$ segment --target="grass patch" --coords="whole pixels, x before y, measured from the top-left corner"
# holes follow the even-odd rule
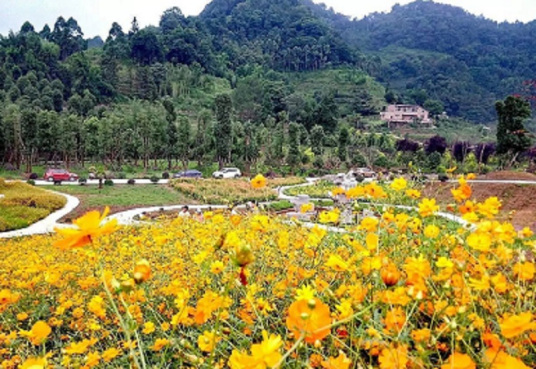
[[[193,179],[179,179],[171,182],[171,186],[181,193],[189,197],[207,204],[241,204],[250,201],[268,201],[275,200],[277,196],[276,192],[268,187],[260,189],[253,189],[249,181],[245,179],[224,179],[226,180],[212,179],[197,180]]]
[[[121,185],[117,185],[112,187],[105,186],[102,190],[95,186],[63,186],[55,188],[60,192],[72,195],[80,199],[80,204],[73,213],[69,214],[69,218],[73,219],[91,210],[104,208],[106,206],[110,207],[112,213],[131,208],[151,206],[158,206],[188,204],[192,204],[196,202],[191,198],[164,185],[137,185],[133,186]]]
[[[65,198],[42,189],[20,182],[7,183],[2,179],[0,179],[0,193],[6,196],[0,199],[0,232],[15,230],[27,227],[32,224],[44,218],[53,212],[63,207],[66,202]]]
[[[268,205],[268,209],[276,212],[293,208],[294,206],[290,201],[286,200],[282,200],[280,201],[274,202]]]
[[[325,198],[329,197],[329,192],[333,191],[337,186],[330,182],[326,181],[317,181],[314,185],[291,188],[285,191],[285,194],[290,196],[307,195],[313,198]]]
[[[282,187],[285,186],[292,186],[306,183],[305,179],[301,177],[283,177],[281,178],[268,179],[267,181],[267,185],[272,188]]]

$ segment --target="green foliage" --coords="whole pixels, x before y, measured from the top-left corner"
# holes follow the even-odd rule
[[[497,130],[497,153],[501,154],[510,153],[515,156],[530,147],[531,141],[526,132],[523,124],[525,120],[531,116],[530,104],[526,101],[518,97],[508,96],[504,102],[500,101],[496,103],[496,108],[499,119]]]
[[[299,131],[299,126],[295,123],[290,123],[289,128],[289,140],[288,144],[289,148],[288,154],[286,160],[287,164],[292,168],[295,169],[300,162],[300,154]]]
[[[224,162],[230,161],[232,138],[232,129],[231,118],[232,102],[229,95],[219,95],[216,99],[215,106],[216,104],[216,117],[217,123],[215,131],[216,145],[216,153],[221,167]]]

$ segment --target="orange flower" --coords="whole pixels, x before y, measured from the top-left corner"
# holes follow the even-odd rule
[[[258,175],[254,177],[251,181],[251,184],[254,189],[260,189],[265,187],[266,185],[266,179],[263,175],[259,174]]]
[[[339,355],[337,358],[331,357],[326,361],[322,361],[321,365],[322,365],[323,368],[328,369],[347,369],[349,368],[351,364],[351,360],[349,360],[345,354],[341,351],[340,350]]]
[[[56,228],[55,231],[64,237],[62,240],[55,241],[54,246],[64,250],[82,247],[92,242],[92,240],[101,235],[109,234],[115,231],[117,227],[117,220],[115,219],[102,225],[101,224],[108,214],[110,209],[106,207],[102,215],[97,211],[92,211],[77,219],[73,222],[79,229],[68,228],[62,229]]]
[[[408,351],[406,346],[402,345],[396,347],[391,346],[383,349],[379,357],[380,369],[406,369],[407,362],[409,361],[407,355]]]
[[[528,262],[524,263],[518,263],[514,265],[513,269],[514,275],[516,275],[520,280],[525,281],[529,281],[533,279],[536,272],[535,264]]]
[[[33,325],[29,334],[29,338],[33,345],[39,345],[45,341],[52,331],[50,327],[46,322],[42,321],[38,321]]]
[[[518,315],[514,315],[507,317],[503,318],[500,322],[500,326],[502,335],[507,339],[516,337],[524,333],[525,331],[530,330],[535,328],[536,324],[532,322],[533,315],[529,312],[525,312]]]
[[[430,329],[423,328],[425,329],[421,329],[412,331],[411,335],[412,339],[416,341],[417,342],[426,342],[430,339],[431,335],[431,333]]]
[[[446,363],[441,366],[441,369],[476,369],[476,365],[469,355],[454,352],[449,358]]]
[[[391,310],[387,312],[386,317],[384,321],[385,325],[388,330],[393,331],[400,332],[404,326],[406,321],[406,315],[404,311],[399,307]]]
[[[329,306],[325,304],[318,299],[315,298],[307,301],[303,300],[297,301],[290,305],[286,324],[287,328],[293,332],[296,337],[298,337],[303,333],[305,336],[305,341],[309,343],[313,343],[318,340],[321,340],[330,334],[331,328],[330,330],[331,319]]]
[[[490,348],[485,351],[484,356],[483,362],[490,363],[489,369],[529,369],[529,367],[520,359],[514,357],[502,351]]]
[[[136,264],[133,275],[135,282],[139,284],[149,279],[151,275],[151,268],[148,261],[145,259],[143,259]]]
[[[164,339],[157,339],[151,348],[152,350],[156,352],[160,351],[166,347],[170,345],[171,342],[167,339],[163,338]]]

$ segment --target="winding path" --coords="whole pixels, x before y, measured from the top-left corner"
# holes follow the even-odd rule
[[[67,199],[66,205],[61,209],[51,214],[45,218],[24,229],[0,233],[0,239],[12,238],[51,233],[57,228],[71,227],[71,225],[63,224],[57,222],[62,218],[74,210],[80,203],[79,199],[73,196],[61,193],[55,192],[53,193],[63,196]],[[126,225],[141,224],[135,218],[145,213],[149,213],[159,211],[169,211],[181,209],[184,205],[173,205],[171,206],[161,206],[138,208],[125,211],[110,215],[107,219],[117,219],[118,224]],[[467,183],[511,184],[530,185],[536,185],[536,181],[514,180],[471,180]],[[307,183],[291,186],[282,187],[278,189],[278,199],[283,200],[295,200],[294,196],[285,195],[285,191],[291,188],[309,186],[314,184],[318,179],[312,178],[307,178]],[[464,226],[468,226],[467,222],[454,214],[439,212],[437,215],[446,219],[460,224]],[[192,210],[207,210],[208,208],[217,209],[228,208],[224,205],[187,205]],[[333,232],[345,232],[344,229],[334,227],[324,226],[322,227]],[[45,186],[53,185],[54,184],[46,181],[36,181],[36,185]],[[408,210],[417,210],[417,208],[398,205],[396,208]],[[136,180],[136,184],[148,184],[153,183],[149,180]],[[301,222],[306,227],[311,227],[317,225],[316,223]],[[117,184],[126,184],[128,180],[113,180]],[[87,185],[94,185],[98,184],[98,180],[90,180]],[[78,182],[63,182],[64,185],[78,185]],[[160,180],[158,184],[166,184],[169,180]]]

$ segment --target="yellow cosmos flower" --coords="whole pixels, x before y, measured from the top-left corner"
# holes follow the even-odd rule
[[[348,263],[347,263],[338,255],[331,254],[326,264],[326,266],[327,266],[338,272],[340,272],[347,271],[349,267]]]
[[[23,369],[45,369],[47,364],[46,358],[29,358],[18,368]]]
[[[440,232],[440,228],[434,225],[428,225],[424,230],[424,234],[426,237],[434,239],[439,236]]]
[[[490,248],[492,243],[492,239],[490,235],[488,233],[480,232],[477,232],[473,233],[468,236],[466,241],[469,246],[474,249],[483,252],[488,252]]]
[[[432,199],[424,198],[418,206],[419,206],[419,214],[423,217],[427,217],[432,215],[439,211],[439,207],[436,203],[436,199]]]
[[[202,351],[207,352],[212,352],[214,349],[216,345],[221,339],[222,338],[218,336],[216,332],[212,331],[204,331],[203,334],[198,337],[198,346]]]
[[[115,219],[105,224],[101,224],[109,213],[109,209],[107,206],[102,214],[102,215],[97,211],[92,211],[73,221],[74,225],[76,225],[78,229],[68,228],[63,229],[57,228],[54,230],[65,238],[55,242],[54,246],[64,250],[82,247],[90,243],[99,236],[109,234],[115,231],[117,227],[117,220]]]
[[[376,218],[370,217],[366,217],[361,221],[360,225],[360,229],[364,230],[368,232],[375,232],[380,221]]]
[[[439,258],[436,263],[435,263],[438,268],[452,268],[454,265],[454,263],[445,257],[439,257]]]
[[[407,186],[407,182],[404,178],[400,177],[401,178],[396,178],[390,185],[391,188],[396,191],[400,191],[404,190]]]
[[[306,300],[307,301],[313,299],[315,296],[315,291],[312,287],[308,285],[305,285],[300,288],[296,290],[296,301]]]
[[[407,196],[413,199],[417,199],[421,197],[421,192],[417,190],[413,189],[409,189],[405,191],[406,195]]]
[[[225,267],[224,263],[218,260],[219,261],[215,261],[211,264],[210,269],[213,274],[218,274],[222,273]]]
[[[266,179],[262,174],[259,174],[256,176],[251,180],[251,184],[254,189],[260,189],[265,187],[266,185],[267,180]]]

